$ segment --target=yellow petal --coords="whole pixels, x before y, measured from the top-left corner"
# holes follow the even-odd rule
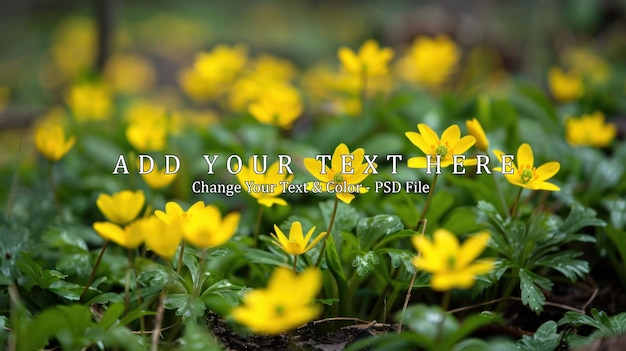
[[[490,234],[486,231],[483,231],[465,240],[456,258],[456,266],[460,268],[467,266],[479,256],[485,249],[490,238]]]
[[[518,148],[517,157],[517,162],[518,168],[522,169],[527,168],[532,168],[534,164],[534,158],[532,150],[529,144],[525,143]]]
[[[542,165],[536,169],[537,180],[540,181],[544,181],[548,179],[553,177],[559,170],[561,165],[557,162],[552,161],[554,162],[549,162]]]

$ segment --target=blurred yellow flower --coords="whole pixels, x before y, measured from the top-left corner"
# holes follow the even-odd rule
[[[130,144],[137,150],[142,152],[155,151],[164,151],[167,145],[168,127],[165,120],[159,119],[147,119],[142,122],[135,122],[128,125],[126,129],[126,137]]]
[[[453,125],[447,128],[442,134],[441,139],[430,127],[425,124],[418,124],[419,133],[413,132],[406,132],[405,134],[408,139],[423,152],[427,155],[431,157],[430,162],[431,166],[436,164],[438,154],[440,157],[440,167],[446,167],[452,165],[454,161],[453,156],[462,154],[475,144],[476,140],[474,136],[469,135],[461,138],[460,130],[457,125]],[[411,168],[427,168],[429,163],[426,157],[413,157],[408,160],[407,166]],[[476,165],[476,159],[463,160],[463,165]]]
[[[313,158],[305,158],[304,163],[305,167],[315,178],[319,180],[322,191],[335,193],[337,198],[348,204],[354,199],[353,193],[365,193],[369,190],[360,184],[368,175],[374,172],[377,166],[374,162],[371,166],[367,163],[363,163],[365,153],[363,148],[356,149],[351,153],[346,145],[342,143],[336,147],[331,159],[331,166],[329,169],[323,160],[317,160]],[[308,183],[306,187],[310,190],[316,184],[312,183]]]
[[[611,123],[605,123],[605,117],[603,113],[599,111],[589,115],[584,115],[579,118],[568,118],[566,122],[566,138],[569,145],[578,146],[607,147],[614,140],[617,134],[617,128],[615,124]]]
[[[72,112],[75,120],[81,122],[92,120],[103,120],[108,119],[112,111],[112,99],[108,89],[104,86],[100,84],[84,84],[73,85],[65,96],[65,100]]]
[[[486,274],[493,269],[494,263],[491,259],[481,260],[474,262],[479,255],[484,251],[490,238],[490,234],[485,231],[479,233],[469,238],[461,245],[454,234],[444,229],[439,229],[434,233],[432,242],[426,237],[419,235],[413,237],[412,242],[419,255],[413,259],[414,266],[418,269],[431,273],[432,277],[430,282],[432,289],[439,291],[446,291],[456,288],[468,289],[474,284],[476,275]]]
[[[289,85],[283,84],[276,84],[267,88],[259,95],[258,100],[249,106],[249,111],[252,116],[260,122],[266,124],[275,125],[286,129],[290,128],[295,120],[302,114],[303,110],[302,101],[300,95],[296,89]]]
[[[318,304],[314,304],[314,300],[321,288],[322,282],[322,273],[316,268],[308,268],[299,275],[288,269],[279,267],[275,269],[265,289],[256,289],[250,292],[244,297],[243,304],[233,309],[230,314],[237,322],[247,327],[253,332],[259,334],[278,334],[302,325],[310,321],[319,315],[323,309]]]
[[[401,77],[413,83],[427,88],[433,90],[439,90],[450,78],[452,74],[456,71],[461,54],[459,47],[447,35],[439,35],[434,38],[423,36],[417,37],[412,44],[407,53],[399,62],[399,73]]]
[[[133,249],[139,246],[143,241],[143,237],[144,223],[142,223],[148,219],[139,219],[124,226],[123,228],[116,224],[111,222],[97,222],[93,224],[94,230],[103,238],[114,242],[119,245],[128,249]]]
[[[580,48],[573,48],[566,51],[564,55],[564,61],[568,67],[571,67],[573,71],[579,72],[592,83],[599,84],[606,82],[609,78],[611,73],[611,69],[608,63],[604,59],[588,49]]]
[[[489,147],[489,143],[485,133],[481,125],[477,119],[473,118],[472,120],[466,120],[466,126],[468,130],[468,133],[476,139],[476,143],[475,144],[477,148],[481,151],[487,151]]]
[[[303,110],[302,103],[302,99],[296,88],[285,84],[273,84],[259,93],[258,99],[249,106],[248,110],[253,117],[258,121],[262,123],[273,125],[283,128],[290,128],[294,121],[301,115]]]
[[[107,64],[104,73],[104,77],[111,85],[115,91],[128,94],[134,94],[146,91],[153,86],[156,74],[153,66],[148,60],[138,55],[122,54],[115,54],[107,60]]]
[[[566,73],[559,68],[554,67],[549,70],[548,77],[548,84],[553,97],[560,102],[567,102],[576,100],[584,94],[584,86],[582,78],[578,73],[572,72]]]
[[[364,80],[359,76],[343,70],[336,72],[325,66],[317,66],[307,71],[305,75],[303,84],[308,95],[311,99],[313,107],[326,114],[334,116],[340,115],[357,116],[362,116],[362,110],[361,102]],[[392,79],[390,75],[382,75],[384,76],[371,77],[367,79],[366,93],[367,97],[389,93],[392,89]]]
[[[529,144],[525,143],[518,148],[516,160],[517,162],[517,167],[511,163],[511,168],[505,167],[503,174],[508,182],[514,185],[533,190],[537,190],[560,191],[559,187],[546,181],[555,175],[560,170],[560,163],[554,161],[545,163],[537,168],[534,165],[534,157],[532,149]],[[498,150],[494,150],[495,154],[501,162],[504,152]],[[494,170],[502,172],[502,167],[495,167]],[[513,171],[511,174],[504,173]]]
[[[252,64],[251,69],[244,71],[241,77],[236,80],[228,94],[230,108],[238,112],[244,111],[249,104],[257,100],[267,90],[277,85],[289,85],[294,78],[297,71],[294,65],[289,61],[267,54],[261,54]]]
[[[36,129],[35,140],[35,145],[40,154],[49,160],[54,162],[60,160],[73,146],[76,140],[73,136],[66,139],[65,133],[62,127],[58,125],[52,125],[44,127],[39,127]]]
[[[132,221],[138,216],[144,204],[145,196],[141,190],[134,191],[124,190],[110,195],[101,193],[96,200],[97,206],[105,217],[108,220],[116,224],[123,225]]]
[[[71,79],[84,72],[94,64],[97,48],[97,31],[96,26],[93,20],[87,17],[71,17],[62,21],[54,30],[52,34],[52,46],[51,51],[54,64],[63,74],[65,79]]]
[[[166,223],[154,215],[147,218],[138,220],[143,238],[147,248],[153,251],[165,259],[171,259],[174,255],[180,243],[182,236],[181,229]]]
[[[338,51],[339,58],[343,66],[348,72],[365,77],[373,77],[387,74],[389,61],[393,58],[394,52],[390,47],[380,48],[378,43],[374,39],[370,39],[364,42],[357,53],[346,47],[341,47]]]
[[[293,255],[300,255],[308,251],[316,245],[321,240],[326,236],[326,232],[320,233],[310,244],[309,242],[316,228],[314,225],[307,233],[305,237],[303,234],[303,230],[301,222],[297,221],[291,224],[288,239],[276,224],[274,227],[276,234],[271,234],[272,238],[276,240],[271,241],[288,254]]]
[[[183,226],[183,236],[186,241],[200,248],[210,248],[222,245],[228,241],[234,235],[240,220],[240,214],[235,212],[228,214],[223,219],[218,208],[212,205],[197,210],[192,216],[189,216]]]
[[[151,189],[158,190],[163,188],[171,184],[177,176],[178,173],[171,173],[167,174],[165,167],[161,169],[156,165],[154,165],[154,169],[150,172],[141,174],[140,175],[145,182]],[[144,160],[143,169],[148,170],[150,165],[149,160]],[[170,172],[175,171],[171,167],[174,165],[170,165]]]
[[[249,158],[249,167],[244,166],[236,175],[238,180],[244,189],[262,205],[270,207],[275,204],[284,206],[288,203],[283,199],[277,197],[282,194],[282,190],[283,186],[280,182],[285,182],[290,183],[293,179],[293,175],[288,174],[287,170],[283,170],[283,174],[279,174],[279,163],[275,162],[261,174],[257,174],[255,170],[263,170],[263,161],[259,158],[256,166],[253,158]],[[255,185],[261,186],[257,192]]]
[[[297,70],[293,63],[285,59],[274,56],[273,55],[264,53],[259,55],[254,61],[252,66],[253,74],[260,79],[263,79],[275,82],[288,82],[294,79],[297,73]]]
[[[224,45],[218,45],[210,52],[202,52],[197,54],[194,63],[193,68],[183,70],[179,77],[179,81],[184,91],[192,98],[199,101],[209,101],[220,97],[233,83],[236,77],[241,73],[247,62],[247,49],[244,45],[239,45],[231,47]]]

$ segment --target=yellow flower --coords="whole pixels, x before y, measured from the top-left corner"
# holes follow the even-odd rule
[[[103,238],[114,242],[119,245],[128,249],[133,249],[142,244],[145,226],[147,219],[139,219],[132,222],[123,227],[123,228],[116,224],[111,222],[97,222],[93,224],[94,230]]]
[[[165,204],[165,212],[160,210],[155,211],[155,216],[160,219],[167,224],[182,230],[189,218],[200,212],[206,207],[203,201],[198,201],[189,207],[188,211],[184,211],[178,203],[171,201]]]
[[[138,216],[144,204],[145,197],[142,191],[138,190],[134,192],[129,190],[123,190],[112,195],[104,194],[100,194],[97,199],[96,203],[99,209],[108,220],[117,224],[122,225],[130,222]]]
[[[76,141],[75,137],[66,138],[62,127],[58,125],[52,125],[50,126],[37,128],[35,138],[35,145],[38,151],[47,159],[54,162],[59,160],[72,148]]]
[[[215,247],[226,243],[234,234],[237,228],[240,218],[240,214],[235,212],[227,215],[222,219],[219,209],[212,204],[203,208],[199,208],[192,216],[188,216],[182,227],[185,240],[198,247],[203,248]]]
[[[518,148],[517,155],[517,167],[513,164],[511,164],[512,169],[505,166],[503,173],[508,182],[514,185],[533,190],[537,190],[560,191],[559,187],[546,181],[555,175],[560,170],[560,163],[554,161],[546,163],[538,167],[534,167],[534,156],[530,145],[524,143]],[[501,162],[504,152],[498,150],[494,150],[495,154]],[[495,167],[494,170],[502,172],[502,167]],[[512,172],[508,174],[504,172]]]
[[[394,57],[394,51],[390,48],[380,48],[378,43],[374,39],[370,39],[363,43],[358,53],[357,53],[346,47],[341,47],[338,52],[339,58],[343,66],[347,71],[360,76],[371,77],[383,75],[387,74],[389,61]]]
[[[72,86],[65,96],[66,103],[72,111],[74,118],[80,122],[91,120],[103,120],[108,119],[112,109],[112,99],[107,88],[99,84],[80,84]]]
[[[589,115],[584,115],[579,118],[569,118],[566,122],[566,138],[569,144],[575,146],[583,146],[604,147],[609,146],[611,142],[615,139],[617,132],[617,128],[615,124],[611,123],[605,123],[605,118],[603,112],[596,112]]]
[[[222,95],[234,81],[243,69],[247,61],[247,51],[246,47],[239,45],[231,47],[224,45],[218,45],[210,52],[202,52],[197,54],[194,63],[193,68],[183,70],[179,77],[180,84],[185,92],[192,98],[199,101],[204,101],[216,99]]]
[[[308,243],[312,236],[315,230],[315,226],[310,229],[304,237],[303,235],[303,231],[301,222],[297,221],[292,223],[289,234],[289,239],[285,236],[278,226],[274,225],[274,228],[277,234],[270,234],[275,240],[272,242],[277,245],[288,254],[293,255],[300,255],[306,252],[316,245],[318,242],[326,236],[326,232],[321,233],[310,243]]]
[[[322,310],[321,306],[312,302],[321,289],[322,279],[321,272],[316,268],[308,268],[299,275],[286,268],[276,268],[270,278],[266,289],[256,289],[248,293],[243,300],[243,304],[233,309],[231,315],[237,322],[244,325],[257,334],[278,334],[302,325],[312,320],[320,314]]]
[[[104,74],[106,79],[111,83],[114,89],[122,93],[133,94],[142,92],[147,90],[154,85],[155,77],[155,70],[151,63],[146,59],[140,56],[132,55],[116,54],[108,59]]]
[[[166,168],[161,169],[155,165],[153,170],[148,173],[140,174],[140,175],[147,185],[152,189],[156,190],[161,189],[167,186],[173,182],[176,177],[178,173],[165,174]],[[148,170],[150,165],[148,160],[144,160],[143,169]],[[171,172],[175,169],[170,169]],[[169,166],[172,167],[172,165]]]
[[[584,92],[584,87],[582,79],[580,75],[574,72],[566,73],[559,68],[550,68],[548,75],[548,84],[551,92],[555,99],[560,102],[567,102],[575,100],[581,97]]]
[[[573,48],[566,51],[564,55],[564,62],[575,71],[580,73],[592,83],[599,84],[605,83],[609,78],[611,74],[611,69],[608,63],[604,59],[588,49],[582,48]]]
[[[165,259],[170,259],[175,253],[180,243],[182,235],[180,228],[170,225],[153,215],[145,219],[140,219],[139,221],[143,239],[147,248],[153,251]]]
[[[130,144],[137,150],[142,152],[155,151],[163,151],[167,145],[168,127],[164,120],[160,119],[148,119],[142,122],[137,122],[129,124],[126,130],[126,137]]]
[[[437,155],[440,155],[440,167],[446,167],[454,163],[453,156],[462,154],[468,150],[476,141],[475,137],[470,135],[460,138],[460,130],[457,125],[453,125],[447,128],[443,133],[440,140],[436,133],[429,127],[425,124],[418,124],[419,133],[413,132],[406,132],[405,134],[409,140],[423,152],[427,155],[431,156],[430,162],[433,166],[437,160]],[[408,160],[408,167],[413,168],[427,168],[428,162],[426,157],[413,157]],[[476,165],[476,159],[462,160],[464,165]]]
[[[439,229],[434,234],[433,242],[423,236],[414,236],[412,240],[414,246],[420,254],[412,260],[415,268],[431,273],[432,277],[430,282],[432,289],[439,291],[445,291],[455,288],[468,289],[474,284],[476,275],[484,274],[490,272],[494,265],[492,260],[473,261],[485,250],[491,235],[485,231],[479,233],[469,238],[461,246],[455,235],[444,229]]]
[[[364,162],[364,149],[360,148],[356,149],[351,153],[346,145],[342,143],[336,147],[331,159],[331,168],[327,167],[323,160],[317,160],[313,158],[305,158],[304,163],[307,170],[316,178],[320,181],[319,185],[323,191],[336,193],[337,198],[348,204],[354,199],[353,193],[365,193],[369,190],[360,184],[368,175],[374,172],[377,166],[374,162],[373,167]],[[317,184],[308,182],[307,187],[310,190]]]
[[[284,128],[291,128],[293,122],[303,113],[303,108],[301,98],[297,90],[289,85],[283,84],[274,84],[266,89],[259,95],[258,100],[250,105],[248,110],[253,117],[262,123],[278,126]]]
[[[282,192],[282,182],[290,183],[294,175],[290,175],[285,169],[283,174],[279,174],[279,163],[275,162],[261,174],[257,174],[254,169],[262,170],[263,166],[263,161],[259,158],[257,161],[257,167],[255,168],[255,164],[252,156],[249,160],[249,167],[243,166],[236,176],[243,188],[262,205],[270,207],[275,204],[282,205],[287,205],[286,201],[278,197]],[[254,185],[258,185],[262,187],[256,191]]]
[[[438,90],[448,81],[450,77],[456,70],[461,54],[460,50],[456,44],[446,35],[440,35],[434,38],[423,36],[417,37],[412,44],[408,52],[399,63],[399,71],[402,77],[413,83],[427,88],[433,90]]]
[[[92,66],[95,61],[97,50],[97,29],[96,25],[92,19],[87,17],[69,17],[61,22],[54,30],[52,34],[52,45],[51,52],[55,68],[63,73],[65,78],[73,78]]]
[[[476,118],[472,118],[471,120],[465,121],[465,125],[467,128],[467,132],[476,139],[476,148],[481,151],[487,151],[489,148],[489,140],[487,140],[487,135],[485,135],[485,131]]]

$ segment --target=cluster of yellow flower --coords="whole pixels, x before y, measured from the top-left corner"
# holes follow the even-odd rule
[[[238,225],[240,217],[239,213],[231,213],[222,218],[220,211],[213,205],[205,206],[201,200],[185,211],[175,202],[170,202],[166,204],[165,212],[157,210],[153,215],[141,218],[137,218],[144,205],[145,197],[142,191],[124,190],[111,195],[105,194],[99,194],[96,204],[108,222],[97,222],[93,224],[94,230],[105,239],[129,249],[135,248],[144,242],[147,248],[168,260],[174,255],[182,239],[200,248],[207,248],[219,246],[228,241],[234,234]]]

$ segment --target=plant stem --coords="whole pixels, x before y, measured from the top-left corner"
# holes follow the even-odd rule
[[[402,326],[406,310],[410,299],[412,288],[416,278],[417,274],[417,267],[415,267],[415,271],[414,272],[408,288],[403,307],[402,312],[402,317],[400,318],[400,322],[398,330],[399,334],[402,330]],[[428,220],[424,219],[424,223],[421,229],[421,237],[423,237],[425,233],[425,230],[427,225],[427,221]],[[421,257],[421,251],[419,251],[417,257]]]
[[[491,177],[493,180],[496,191],[501,202],[503,213],[506,213],[507,211],[507,207],[506,200],[503,193],[502,192],[498,182],[495,176],[492,173]]]
[[[110,240],[106,240],[103,245],[95,263],[89,278],[88,279],[87,283],[83,291],[80,296],[80,301],[82,301],[90,286],[93,281],[94,278],[104,253],[108,245],[109,241]]]
[[[436,172],[433,177],[433,179],[428,196],[425,203],[424,207],[415,228],[415,231],[419,231],[423,223],[425,225],[424,221],[431,202],[436,184],[437,183],[438,175]]]
[[[327,235],[324,237],[322,247],[316,263],[315,266],[318,267],[320,266],[322,259],[324,255],[328,239],[331,235],[332,226],[333,226],[338,206],[339,198],[335,197],[334,205],[333,208],[330,220],[328,229],[327,230]]]
[[[183,263],[183,260],[185,248],[185,242],[186,241],[182,240],[180,249],[180,253],[179,256],[176,270],[179,275],[180,275]]]
[[[259,235],[262,218],[264,207],[262,204],[259,209],[256,221],[255,229],[254,234],[254,248],[257,248],[258,244],[258,237]]]
[[[513,218],[517,215],[517,211],[519,206],[519,202],[523,189],[521,186],[512,206],[510,214],[510,217]]]
[[[205,256],[206,252],[206,248],[201,251],[201,253],[200,258],[198,262],[197,277],[196,281],[194,282],[192,296],[197,297],[199,296],[201,288],[204,282],[202,279],[204,272]]]
[[[60,205],[57,192],[55,187],[53,173],[53,168],[54,162],[50,161],[51,160],[46,160],[47,164],[47,176],[50,188],[53,195],[53,200],[58,209],[60,210]]]
[[[441,306],[444,312],[445,312],[448,310],[450,301],[450,292],[449,290],[443,293]]]
[[[299,256],[295,255],[294,256],[293,265],[293,269],[294,273],[297,273],[297,257]]]

